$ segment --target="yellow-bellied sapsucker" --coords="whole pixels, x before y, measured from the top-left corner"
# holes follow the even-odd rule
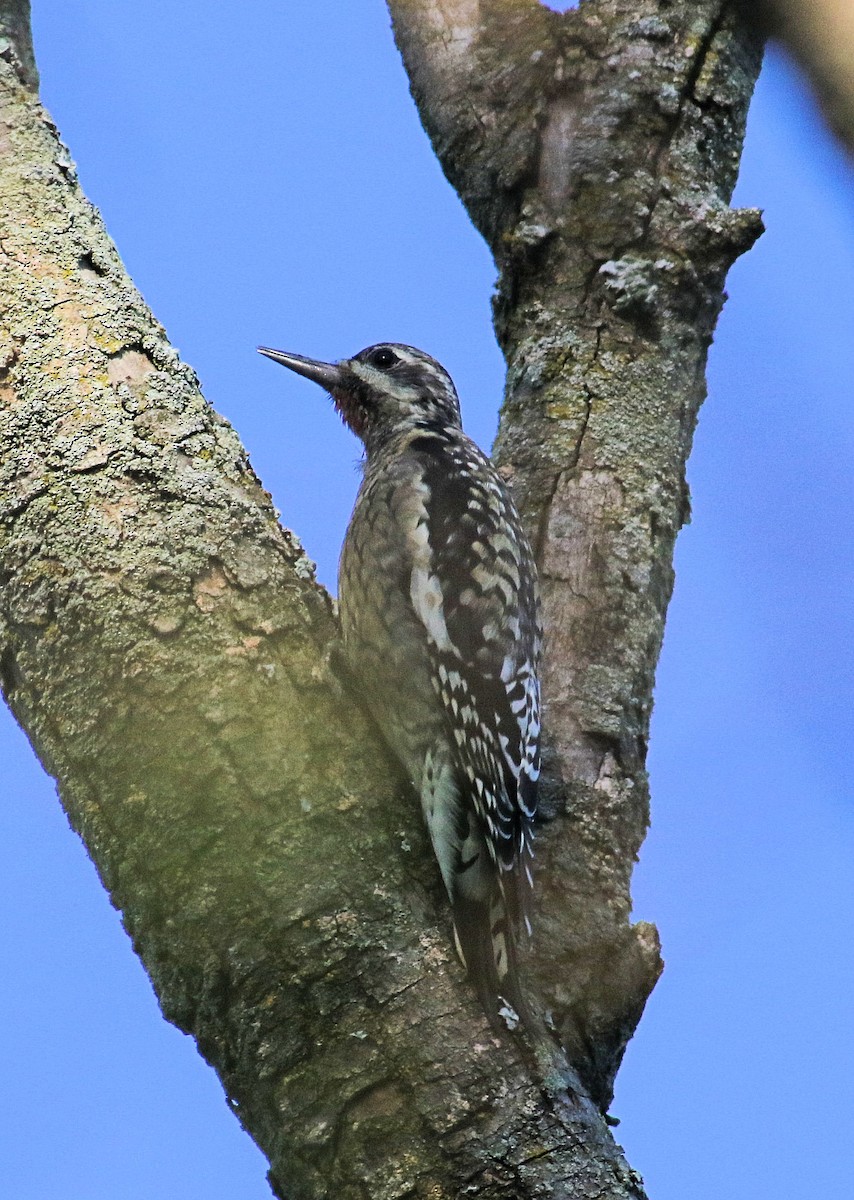
[[[334,365],[262,347],[263,354],[326,388],[348,427],[363,440],[367,454],[364,476],[342,550],[339,574],[339,606],[346,660],[388,742],[418,790],[434,849],[452,906],[457,947],[487,1009],[494,1018],[500,998],[520,1009],[514,936],[521,923],[527,927],[532,880],[532,824],[536,808],[539,767],[539,661],[541,637],[535,563],[511,497],[492,464],[462,430],[458,397],[450,376],[434,359],[412,347],[390,343],[370,347]]]

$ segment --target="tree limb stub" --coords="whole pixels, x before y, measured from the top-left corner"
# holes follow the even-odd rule
[[[0,445],[0,684],[50,772],[152,978],[166,1016],[195,1037],[244,1125],[268,1155],[276,1194],[299,1197],[640,1197],[643,1192],[591,1103],[548,1100],[517,1047],[492,1037],[449,950],[444,910],[418,811],[371,729],[327,663],[335,621],[297,541],[282,529],[231,428],[212,412],[124,273],[97,216],[78,191],[73,165],[36,99],[25,2],[0,3]],[[564,18],[532,2],[392,3],[397,34],[428,129],[501,268],[496,324],[511,369],[498,451],[540,547],[551,641],[547,685],[553,751],[535,972],[597,1104],[606,1105],[618,1061],[660,967],[653,929],[628,926],[628,875],[647,820],[643,761],[652,676],[669,589],[672,542],[685,509],[683,471],[726,266],[757,232],[758,218],[727,209],[758,53],[722,4],[587,3]]]
[[[630,927],[630,873],[648,823],[648,787],[644,768],[655,670],[672,583],[672,551],[689,506],[684,470],[704,389],[704,366],[730,264],[762,231],[758,211],[729,209],[761,46],[733,4],[717,0],[582,0],[579,9],[558,14],[531,0],[388,0],[418,110],[444,168],[492,250],[499,269],[494,323],[508,363],[507,390],[495,455],[513,485],[538,550],[546,608],[545,723],[548,771],[543,800],[551,822],[539,842],[538,980],[591,1093],[606,1106],[620,1059],[661,968],[656,931],[645,923]]]

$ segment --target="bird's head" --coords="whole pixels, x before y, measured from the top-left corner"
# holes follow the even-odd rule
[[[338,411],[349,428],[364,442],[369,454],[396,434],[411,428],[461,427],[459,402],[453,382],[443,367],[427,354],[410,346],[394,343],[380,343],[364,349],[351,358],[332,363],[324,362],[260,346],[261,353],[293,371],[319,384],[329,392]]]

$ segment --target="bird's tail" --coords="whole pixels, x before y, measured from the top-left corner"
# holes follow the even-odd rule
[[[529,1011],[519,980],[516,934],[519,928],[530,928],[526,912],[520,909],[520,881],[515,871],[496,873],[493,885],[486,899],[476,899],[457,893],[453,899],[454,934],[457,951],[473,983],[490,1022],[500,1027],[513,1029],[521,1022],[526,1025]]]

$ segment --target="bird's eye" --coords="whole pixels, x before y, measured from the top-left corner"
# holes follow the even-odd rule
[[[388,369],[399,361],[398,357],[394,352],[387,348],[381,348],[372,352],[368,360],[371,365],[382,370]]]

